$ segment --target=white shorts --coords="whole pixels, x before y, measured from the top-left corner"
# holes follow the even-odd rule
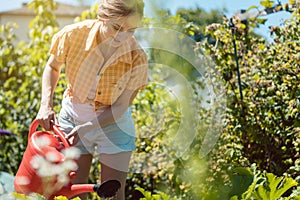
[[[79,135],[80,141],[74,146],[80,149],[81,154],[93,154],[95,150],[100,154],[102,153],[107,154],[114,154],[122,152],[132,152],[137,148],[135,143],[136,139],[134,123],[131,114],[131,110],[129,107],[122,116],[114,123],[108,125],[99,129],[89,132],[83,135]],[[71,130],[77,125],[76,120],[71,116],[63,109],[62,109],[59,115],[59,125],[61,130],[66,134],[70,133]]]

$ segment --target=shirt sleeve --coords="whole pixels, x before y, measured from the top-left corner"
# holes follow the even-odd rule
[[[126,88],[129,90],[142,90],[146,88],[148,81],[148,64],[147,57],[145,52],[141,50],[139,50],[138,53],[135,54],[133,58],[133,66],[130,79],[128,83]]]
[[[65,63],[66,61],[67,56],[69,48],[69,41],[67,31],[66,33],[65,29],[63,29],[57,33],[53,36],[51,45],[50,49],[50,53],[54,55],[57,61],[60,62]]]

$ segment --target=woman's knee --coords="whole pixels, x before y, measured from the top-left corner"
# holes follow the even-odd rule
[[[105,165],[106,168],[112,168],[110,169],[106,169],[112,171],[116,170],[114,171],[125,172],[126,175],[129,169],[129,165],[132,153],[133,152],[119,152],[121,153],[111,154],[100,154],[100,159],[101,165]]]

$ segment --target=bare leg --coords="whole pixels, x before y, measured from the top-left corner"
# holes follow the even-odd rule
[[[76,175],[74,179],[71,180],[72,184],[77,184],[88,183],[88,179],[90,170],[91,164],[93,157],[93,156],[89,154],[84,154],[86,155],[81,155],[78,161],[78,170],[76,171]],[[79,198],[83,200],[87,198],[87,194],[82,194],[78,196]]]
[[[132,153],[130,152],[120,152],[122,153],[112,154],[102,154],[100,155],[101,169],[101,181],[102,183],[108,180],[117,180],[121,183],[121,187],[117,194],[117,200],[125,200],[125,188],[128,169],[130,158]]]

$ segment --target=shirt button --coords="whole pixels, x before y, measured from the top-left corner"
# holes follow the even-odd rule
[[[119,90],[122,90],[122,87],[119,87]]]
[[[102,94],[101,91],[98,91],[97,94],[100,95]]]

